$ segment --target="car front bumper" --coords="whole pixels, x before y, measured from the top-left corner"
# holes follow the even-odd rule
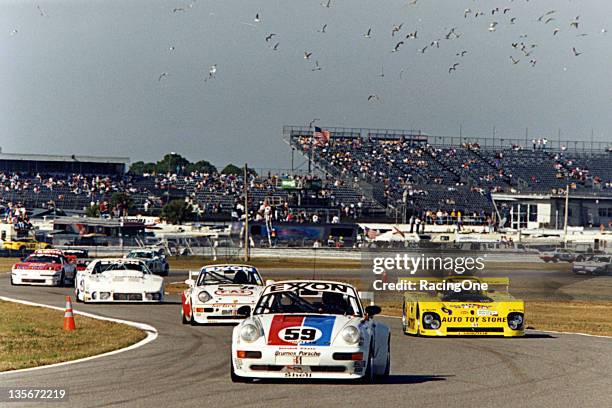
[[[84,302],[91,303],[162,303],[164,298],[163,292],[124,292],[119,293],[117,292],[100,290],[102,291],[87,291],[81,294],[81,298]],[[157,294],[156,298],[152,298],[146,295],[149,294]]]
[[[263,348],[250,348],[246,343],[238,346],[234,346],[232,350],[232,362],[235,374],[240,377],[257,378],[283,378],[287,379],[296,378],[329,379],[357,379],[362,377],[365,372],[367,353],[358,347],[304,347],[300,348],[267,346]],[[238,350],[253,351],[261,351],[261,358],[239,358],[237,354]],[[358,360],[340,360],[333,357],[339,353],[347,355],[361,353],[362,358]]]
[[[27,270],[12,270],[11,277],[13,284],[18,285],[25,285],[48,286],[58,286],[62,283],[60,282],[61,274],[57,273],[50,274],[49,271]]]

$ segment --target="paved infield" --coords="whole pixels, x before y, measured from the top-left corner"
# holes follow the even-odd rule
[[[234,407],[239,406],[272,407],[298,406],[335,407],[375,405],[379,407],[417,406],[422,407],[470,406],[489,407],[599,407],[612,406],[611,380],[612,362],[612,339],[563,334],[531,333],[524,338],[444,338],[434,339],[407,337],[401,333],[399,319],[378,317],[392,328],[392,362],[390,378],[382,384],[368,385],[327,382],[258,382],[250,384],[232,384],[229,378],[229,358],[231,326],[193,327],[181,324],[179,297],[170,297],[164,305],[74,305],[76,309],[106,316],[147,323],[157,328],[160,334],[157,340],[138,349],[91,361],[60,367],[0,376],[0,387],[67,387],[70,395],[68,402],[43,404],[47,406],[92,407]],[[6,274],[0,274],[0,295],[63,307],[65,295],[73,293],[70,288],[12,287]],[[184,274],[173,272],[167,282],[184,279]],[[0,403],[4,406],[27,406],[21,403]]]

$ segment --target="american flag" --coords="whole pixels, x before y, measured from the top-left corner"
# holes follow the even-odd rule
[[[316,146],[322,146],[326,144],[329,140],[330,138],[330,132],[319,127],[314,126],[314,130],[313,134],[314,144]]]

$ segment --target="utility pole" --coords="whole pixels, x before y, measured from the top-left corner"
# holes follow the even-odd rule
[[[291,174],[293,177],[294,173],[294,159],[295,147],[291,146]]]
[[[244,169],[243,177],[244,191],[244,201],[245,215],[244,246],[245,250],[244,255],[244,259],[247,263],[250,259],[250,255],[249,222],[248,199],[248,167],[245,162]]]
[[[564,214],[564,243],[567,244],[568,235],[568,217],[569,197],[569,183],[566,187],[565,205]]]

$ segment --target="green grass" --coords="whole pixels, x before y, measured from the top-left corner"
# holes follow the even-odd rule
[[[29,306],[11,302],[0,301],[0,371],[12,370],[62,362],[99,354],[128,346],[141,340],[147,336],[143,331],[123,324],[89,318],[77,315],[75,318],[77,329],[71,332],[63,330],[63,312],[46,308]]]

